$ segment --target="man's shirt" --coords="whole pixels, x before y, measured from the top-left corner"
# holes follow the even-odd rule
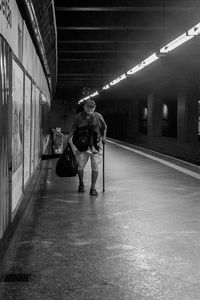
[[[96,112],[95,112],[88,118],[86,118],[86,113],[83,111],[82,111],[75,116],[75,119],[72,128],[73,134],[78,128],[88,126],[89,124],[95,128],[95,130],[97,130],[99,136],[101,137],[103,132],[107,129],[107,126],[102,115],[100,113]]]

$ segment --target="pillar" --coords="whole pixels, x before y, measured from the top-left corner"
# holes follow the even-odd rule
[[[148,136],[161,136],[162,134],[162,103],[160,98],[155,96],[154,94],[150,94],[149,93],[147,102],[148,104]]]

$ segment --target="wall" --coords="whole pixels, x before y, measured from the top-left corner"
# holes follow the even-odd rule
[[[96,103],[100,106],[108,124],[108,136],[124,141],[145,147],[198,164],[200,164],[200,143],[198,133],[198,120],[200,116],[198,114],[198,102],[200,99],[200,69],[195,56],[196,50],[200,45],[200,40],[199,42],[187,47],[183,50],[179,50],[165,58],[161,58],[158,63],[142,71],[114,87],[100,93],[100,96],[96,97]],[[164,103],[168,109],[165,113],[163,107]]]
[[[73,103],[69,101],[64,100],[60,98],[56,99],[52,102],[50,115],[49,124],[50,128],[62,127],[61,128],[62,132],[64,133],[68,133],[71,129],[72,124],[75,113],[76,115],[76,110],[77,106],[76,103]]]
[[[29,33],[17,7],[16,1],[12,1],[2,1],[0,11],[0,62],[1,66],[0,71],[0,194],[0,242],[10,224],[13,222],[23,200],[26,189],[40,162],[41,154],[47,146],[49,134],[46,129],[49,125],[47,124],[40,130],[41,118],[48,113],[50,102],[50,90],[40,61]],[[41,112],[41,103],[46,106],[46,112],[43,108],[43,115]]]

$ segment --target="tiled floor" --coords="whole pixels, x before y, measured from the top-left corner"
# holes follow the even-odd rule
[[[40,181],[28,215],[27,222],[17,249],[15,256],[8,267],[7,272],[18,273],[31,273],[30,282],[0,283],[0,299],[29,300],[63,300],[67,299],[74,300],[98,299],[103,300],[187,300],[200,300],[200,181],[177,170],[146,157],[107,142],[106,149],[106,182],[105,193],[102,193],[102,173],[98,182],[99,197],[89,196],[90,178],[90,168],[88,164],[85,176],[85,182],[87,190],[85,194],[77,194],[77,178],[58,178],[55,174],[55,167],[56,159],[49,160],[49,165],[43,168]]]

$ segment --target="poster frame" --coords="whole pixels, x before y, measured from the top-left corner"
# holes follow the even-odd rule
[[[12,66],[11,70],[12,84],[11,108],[11,160],[12,164],[11,185],[11,211],[13,218],[18,208],[22,199],[24,191],[23,184],[23,158],[24,138],[23,140],[24,134],[24,83],[24,69],[19,61],[15,57],[13,54],[12,59]],[[19,136],[20,136],[21,144],[21,148],[19,144],[19,150],[21,153],[21,162],[17,169],[13,171],[13,166],[15,166],[13,163],[13,149],[14,151],[13,142],[14,138],[13,137],[13,87],[14,89],[13,82],[13,77],[14,65],[16,65],[20,71],[22,75],[22,90],[21,105],[22,120],[21,129],[21,135],[19,131],[18,137]],[[13,194],[17,195],[16,194],[16,193],[17,192],[13,193],[14,189],[18,189],[18,196],[17,194],[18,199],[14,201]],[[13,182],[18,176],[19,180],[17,182],[18,187],[14,187]],[[18,119],[19,130],[20,132],[20,126],[19,121]],[[21,178],[20,176],[21,173]]]
[[[32,109],[31,105],[32,91],[32,80],[30,76],[25,72],[24,73],[24,107],[23,105],[24,113],[24,136],[23,134],[24,139],[23,156],[23,184],[24,190],[28,184],[29,181],[31,177],[31,171],[30,167],[31,161],[31,121]],[[30,84],[30,92],[29,97],[30,95],[29,102],[29,114],[30,118],[29,131],[29,161],[27,170],[28,172],[28,178],[25,178],[25,126],[26,122],[25,115],[25,110],[26,102],[25,104],[26,99],[25,94],[26,96],[26,78],[29,80]]]

